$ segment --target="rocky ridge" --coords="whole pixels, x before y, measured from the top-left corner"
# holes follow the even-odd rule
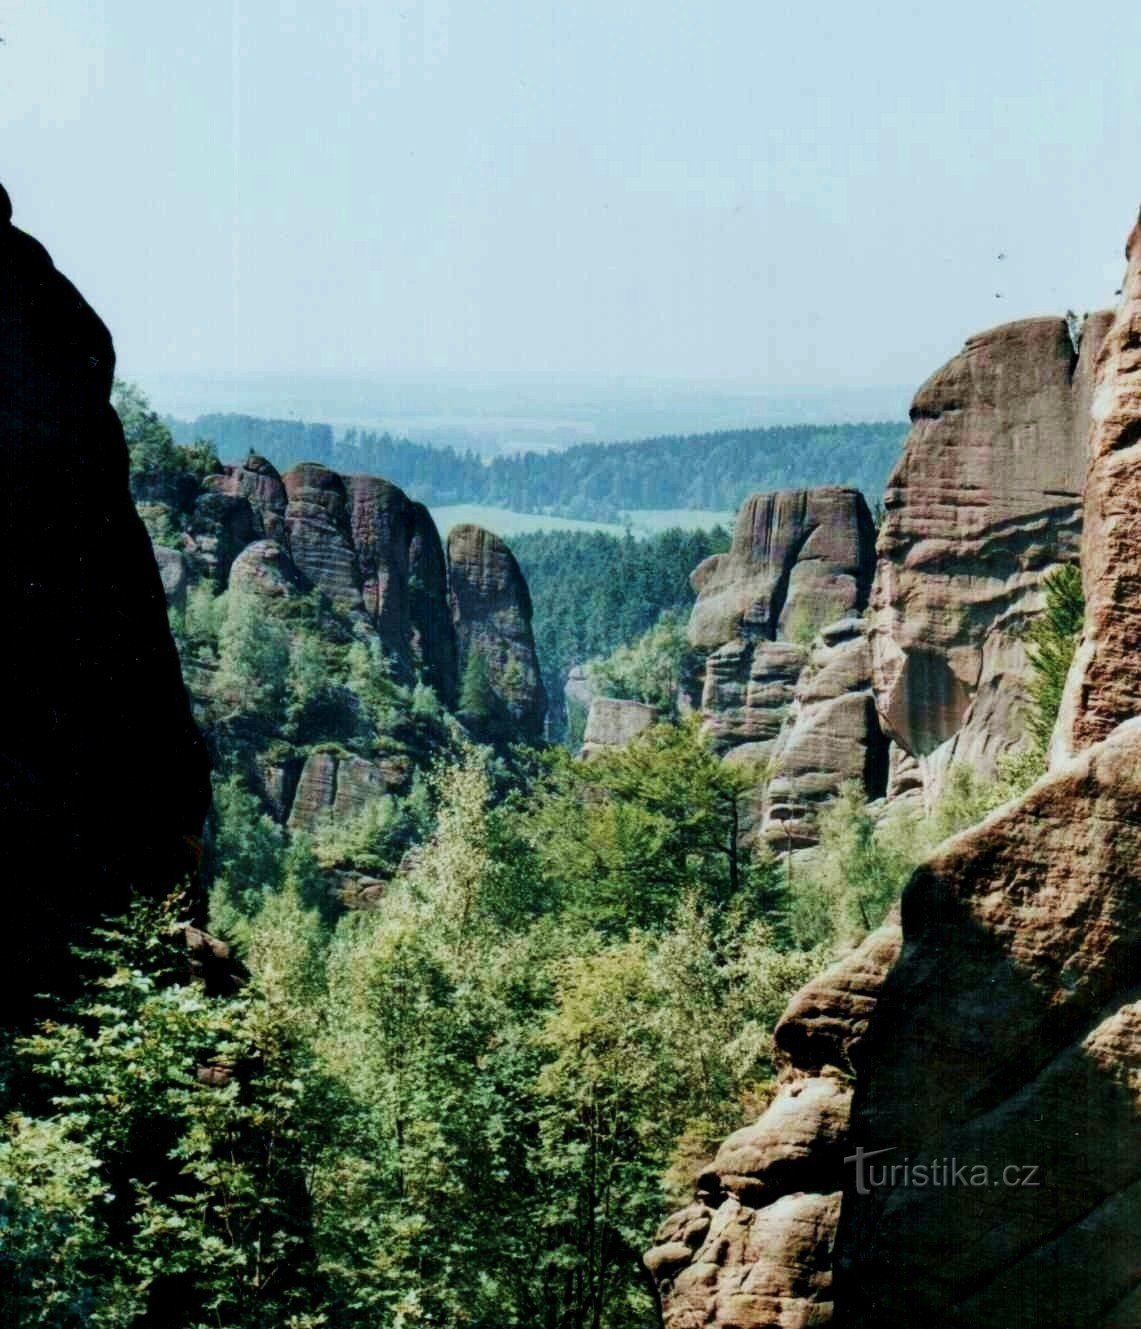
[[[1121,308],[1089,319],[1077,354],[1063,320],[1033,320],[981,335],[918,392],[906,451],[893,477],[878,555],[870,642],[859,631],[881,718],[892,737],[890,793],[934,792],[953,758],[988,766],[1019,737],[1020,624],[1039,607],[1045,573],[1076,555],[1081,527],[1087,621],[1058,722],[1051,774],[1021,799],[949,842],[916,873],[902,900],[902,931],[891,923],[794,998],[777,1028],[778,1094],[759,1122],[729,1138],[698,1184],[695,1203],[666,1222],[647,1257],[669,1329],[751,1329],[788,1324],[901,1325],[1126,1329],[1141,1311],[1129,1254],[1140,1222],[1141,1101],[1134,1078],[1141,1025],[1137,994],[1141,873],[1141,731],[1135,694],[1141,608],[1136,562],[1141,542],[1141,228],[1133,230]],[[1034,1167],[1041,1186],[858,1186],[849,1159],[857,1146],[897,1161],[965,1160],[977,1165]],[[786,648],[776,705],[788,708],[768,751],[790,732],[791,697],[810,707],[811,687]],[[757,731],[741,688],[707,727],[747,742]],[[750,654],[777,658],[781,643],[759,636]],[[717,646],[706,659],[706,680],[716,671]],[[718,569],[698,569],[699,590]],[[750,651],[738,635],[728,655]]]
[[[460,704],[460,677],[474,650],[486,660],[492,715],[463,717],[476,738],[493,742],[541,740],[545,701],[531,629],[531,604],[524,577],[505,543],[477,527],[454,530],[446,550],[426,508],[380,477],[341,475],[317,463],[302,463],[281,476],[266,459],[253,455],[208,477],[183,501],[181,548],[156,548],[170,605],[184,604],[188,585],[203,577],[216,587],[278,603],[299,602],[317,592],[356,637],[377,643],[396,683],[430,685],[445,708],[454,712]],[[406,791],[417,761],[414,742],[374,756],[348,750],[342,744],[360,730],[359,702],[345,692],[326,726],[325,741],[297,754],[267,742],[273,736],[226,722],[216,729],[216,739],[238,760],[274,817],[294,830],[313,831],[328,818],[349,820],[382,794]]]

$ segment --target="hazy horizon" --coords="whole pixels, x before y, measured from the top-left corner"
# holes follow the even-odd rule
[[[1110,304],[1141,183],[1136,70],[1141,8],[1121,1],[1081,15],[1054,0],[1027,11],[962,0],[954,17],[891,0],[871,13],[834,2],[795,13],[740,0],[552,3],[512,0],[477,7],[437,0],[322,5],[313,0],[210,0],[182,12],[137,1],[11,0],[0,23],[0,102],[7,130],[0,176],[12,195],[16,222],[39,237],[112,327],[124,375],[146,384],[183,375],[330,374],[367,381],[511,374],[625,380],[627,397],[649,381],[704,387],[719,419],[738,397],[770,401],[869,392],[900,403],[974,331],[1019,317]]]

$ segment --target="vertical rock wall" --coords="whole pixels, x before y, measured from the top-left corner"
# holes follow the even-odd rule
[[[876,701],[884,727],[902,749],[918,760],[929,793],[934,793],[952,760],[964,760],[985,773],[993,772],[995,759],[1020,738],[1026,656],[1019,636],[1030,616],[1043,606],[1042,580],[1060,563],[1077,561],[1081,532],[1081,500],[1086,468],[1085,448],[1093,366],[1108,322],[1104,314],[1089,319],[1076,354],[1065,319],[1040,317],[1006,325],[968,339],[965,349],[921,386],[911,408],[913,426],[885,493],[885,519],[879,535],[871,636]]]

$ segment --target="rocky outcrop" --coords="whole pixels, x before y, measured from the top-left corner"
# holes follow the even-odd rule
[[[886,513],[879,536],[872,633],[875,696],[883,725],[900,747],[918,759],[929,794],[936,792],[951,761],[960,759],[989,774],[998,756],[1019,740],[1027,668],[1021,633],[1030,616],[1043,606],[1042,580],[1059,563],[1078,560],[1092,370],[1106,326],[1104,315],[1088,319],[1078,354],[1064,318],[1038,318],[1005,325],[969,339],[963,351],[921,386],[911,407],[912,428],[884,496]]]
[[[835,1254],[837,1318],[852,1329],[915,1324],[1011,1329],[1064,1329],[1077,1324],[1115,1329],[1137,1323],[1136,1233],[1141,1227],[1141,1088],[1136,1077],[1141,1031],[1141,717],[1136,629],[1141,617],[1136,517],[1141,510],[1141,398],[1138,394],[1139,242],[1133,231],[1125,295],[1096,362],[1082,554],[1083,579],[1089,595],[1082,648],[1071,675],[1052,771],[1023,797],[944,845],[913,877],[902,900],[903,949],[882,990],[859,1057],[850,1136],[853,1145],[898,1165],[848,1179]],[[918,1184],[906,1166],[934,1160],[945,1168],[943,1185]]]
[[[740,511],[729,553],[705,560],[690,577],[697,595],[687,634],[698,659],[698,675],[688,688],[690,701],[701,709],[703,730],[727,761],[758,763],[762,774],[749,822],[783,848],[814,843],[814,809],[848,778],[863,779],[874,796],[885,781],[886,749],[871,701],[870,664],[861,614],[866,606],[874,568],[874,526],[862,494],[849,488],[823,488],[753,495]]]
[[[815,817],[820,807],[836,797],[845,783],[855,781],[873,801],[886,793],[888,777],[888,740],[879,727],[871,685],[871,653],[863,618],[848,618],[828,625],[819,633],[794,688],[792,702],[772,754],[772,775],[767,787],[763,835],[777,849],[802,848],[816,843]]]
[[[317,751],[310,754],[305,761],[292,800],[288,823],[291,830],[315,831],[329,817],[340,823],[350,819],[383,794],[404,791],[412,772],[412,761],[402,753],[383,759],[369,759],[346,752]]]
[[[657,707],[633,700],[595,697],[591,703],[583,739],[582,756],[590,757],[608,749],[623,748],[660,719],[660,713]]]
[[[0,1017],[6,1025],[26,1018],[33,992],[66,993],[71,967],[67,948],[97,916],[122,909],[130,886],[165,893],[191,870],[210,796],[207,752],[191,716],[167,622],[164,588],[146,532],[131,503],[124,432],[110,402],[115,357],[110,335],[100,319],[32,237],[12,226],[8,196],[0,189],[0,441],[4,464],[4,600],[9,636],[0,670],[7,707],[0,747],[0,817],[8,880],[4,921],[9,940],[0,979]]]
[[[776,1094],[759,1121],[729,1136],[697,1182],[695,1202],[665,1221],[644,1261],[657,1283],[666,1329],[755,1329],[828,1323],[832,1308],[832,1254],[844,1181],[853,1070],[884,978],[898,954],[899,928],[893,922],[868,937],[863,945],[798,993],[777,1026],[774,1038],[781,1064]]]
[[[531,630],[532,606],[525,578],[507,545],[497,536],[472,524],[453,527],[447,541],[448,592],[461,669],[466,670],[477,652],[486,665],[492,692],[488,713],[474,721],[499,734],[506,733],[526,741],[537,741],[542,738],[547,701]]]
[[[1084,633],[1067,686],[1054,750],[1059,758],[1107,735],[1118,723],[1137,712],[1138,662],[1141,658],[1141,571],[1138,567],[1138,552],[1141,548],[1141,218],[1127,243],[1128,268],[1122,290],[1122,302],[1100,348],[1090,410],[1089,473],[1085,498],[1086,539],[1083,545],[1082,569],[1087,611]]]

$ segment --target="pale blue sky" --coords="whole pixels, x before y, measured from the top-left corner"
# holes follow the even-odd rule
[[[923,3],[768,3],[763,0],[401,0],[367,4],[309,0],[202,0],[178,6],[147,0],[4,0],[0,5],[0,170],[21,224],[43,240],[112,326],[127,372],[224,369],[371,373],[512,370],[737,380],[760,388],[918,383],[974,330],[1017,316],[1110,304],[1122,270],[1121,246],[1141,195],[1141,7],[1135,0]]]

